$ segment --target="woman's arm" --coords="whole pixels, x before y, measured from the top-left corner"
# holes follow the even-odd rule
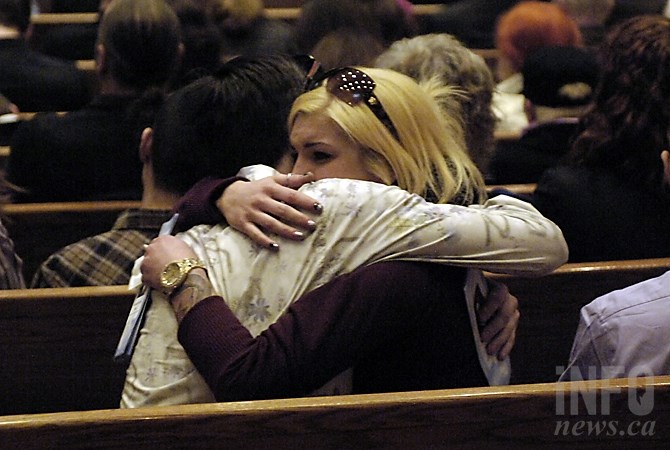
[[[285,175],[279,174],[264,166],[251,166],[244,175],[254,181],[227,184],[216,204],[229,224],[266,248],[278,249],[280,240],[269,237],[272,233],[291,240],[301,240],[305,238],[304,232],[288,224],[294,224],[303,230],[314,231],[316,224],[313,219],[291,206],[307,211],[322,212],[323,205],[336,211],[329,211],[331,217],[351,214],[352,207],[358,208],[357,218],[371,213],[375,218],[380,214],[396,223],[404,221],[409,233],[413,233],[420,245],[419,249],[398,249],[390,246],[378,257],[387,259],[401,257],[421,259],[437,256],[441,262],[497,272],[527,275],[539,275],[550,272],[567,261],[568,249],[560,229],[527,202],[501,195],[489,200],[485,204],[466,207],[454,205],[434,205],[399,188],[355,180],[339,180],[338,191],[321,189],[324,184],[334,180],[306,184],[310,176]],[[408,218],[409,214],[399,219],[387,213],[394,208],[398,211],[411,209],[415,217],[435,215],[442,223],[425,226],[425,220],[420,225]],[[191,198],[188,203],[193,204],[209,203],[208,210],[212,209],[212,201],[220,190],[201,191],[199,199]],[[378,226],[389,231],[389,237],[382,239],[393,241],[393,223],[378,221]],[[349,195],[363,195],[360,199],[348,198]],[[267,173],[275,173],[269,177],[255,179]],[[187,216],[192,215],[188,210],[178,211]],[[441,227],[442,233],[434,234]],[[302,187],[297,193],[294,188]],[[374,200],[373,206],[367,199]]]
[[[244,233],[257,243],[267,248],[277,248],[276,240],[270,238],[268,234],[275,234],[293,240],[301,240],[304,236],[303,231],[313,231],[314,221],[300,210],[307,210],[319,213],[323,207],[312,198],[297,191],[300,186],[313,180],[312,175],[281,174],[274,172],[274,176],[249,182],[246,177],[242,176],[226,179],[206,178],[197,183],[182,197],[175,207],[175,211],[180,215],[176,230],[182,231],[199,224],[214,224],[225,221],[233,227]]]
[[[509,293],[503,284],[489,281],[489,294],[477,313],[481,328],[481,336],[490,355],[497,355],[500,360],[505,359],[509,354],[514,344],[515,334],[519,319],[518,303],[516,298]],[[141,266],[143,281],[147,286],[160,290],[160,273],[168,263],[179,259],[196,257],[195,252],[182,240],[173,236],[160,236],[152,241],[146,249],[144,259]],[[190,308],[199,301],[211,295],[211,284],[208,280],[207,285],[194,286],[186,292],[182,292],[186,289],[176,291],[173,296],[173,306],[180,321]],[[328,283],[322,288],[322,292],[329,292],[327,287],[334,283]],[[338,294],[336,292],[327,296],[329,298]]]
[[[299,300],[268,330],[254,339],[239,322],[220,296],[211,296],[191,306],[191,295],[200,288],[187,288],[176,294],[172,301],[176,310],[184,301],[189,311],[182,320],[179,331],[179,340],[219,401],[266,398],[304,395],[381,348],[388,346],[407,333],[423,333],[415,329],[430,320],[429,316],[435,313],[435,299],[442,300],[444,295],[462,296],[461,276],[442,276],[448,269],[434,265],[399,262],[390,262],[365,267],[353,273],[342,276],[325,286],[309,293]],[[207,284],[202,272],[189,274],[190,284],[200,286]]]

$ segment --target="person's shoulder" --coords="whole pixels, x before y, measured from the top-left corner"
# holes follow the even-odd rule
[[[565,192],[572,192],[581,189],[586,185],[592,182],[594,173],[588,169],[584,167],[576,165],[560,165],[560,164],[544,171],[539,180],[537,189],[540,191],[545,188],[550,187],[556,190],[561,190]]]
[[[60,75],[67,74],[71,75],[80,73],[73,62],[41,53],[30,49],[28,55],[31,63],[36,67],[44,70],[55,69],[54,75]]]
[[[53,253],[47,260],[82,260],[86,259],[85,255],[98,254],[98,250],[102,248],[107,250],[128,240],[135,241],[135,236],[138,232],[134,230],[111,230],[95,235],[89,236],[66,246]]]
[[[621,202],[628,203],[637,201],[646,202],[656,198],[648,195],[647,191],[633,180],[629,180],[606,168],[592,168],[581,165],[562,165],[546,170],[539,181],[536,192],[541,192],[552,189],[556,193],[560,192],[570,196],[578,196],[582,200],[591,202],[597,199],[617,199]]]
[[[56,251],[40,264],[30,286],[34,288],[57,287],[65,287],[74,285],[72,280],[76,277],[80,278],[78,285],[87,285],[91,283],[83,281],[86,277],[83,273],[84,262],[90,261],[91,257],[95,253],[94,250],[99,243],[99,236],[91,236],[66,246]]]
[[[51,135],[55,132],[62,130],[63,126],[73,119],[65,117],[69,114],[62,114],[55,112],[40,112],[28,120],[23,121],[17,128],[12,137],[12,152],[15,146],[21,146],[20,144],[24,142],[43,140],[49,140]]]
[[[40,266],[33,280],[32,287],[54,287],[122,284],[127,281],[133,263],[143,252],[143,245],[150,241],[151,235],[138,230],[113,230],[87,237],[60,249],[48,257]]]
[[[16,129],[12,135],[11,141],[12,153],[14,153],[17,147],[23,148],[26,142],[34,141],[39,139],[43,132],[51,128],[53,122],[58,120],[56,113],[39,113],[32,117],[31,119],[22,121],[16,128]]]
[[[589,173],[580,167],[569,165],[558,165],[545,170],[540,177],[530,202],[544,215],[553,220],[557,220],[565,215],[572,216],[578,209],[587,208],[591,198],[587,194],[591,192],[588,188]]]
[[[670,270],[663,275],[637,283],[623,289],[613,291],[597,298],[582,308],[588,315],[599,316],[602,321],[611,320],[622,315],[637,315],[645,311],[667,312],[670,317]]]
[[[647,367],[654,373],[667,372],[667,366],[663,366],[667,356],[667,324],[670,319],[670,271],[661,276],[641,282],[624,289],[611,292],[596,299],[581,309],[581,322],[580,327],[584,332],[576,337],[575,348],[589,347],[598,349],[598,353],[606,358],[607,366],[622,367],[622,377],[635,367]],[[587,358],[586,363],[592,364]]]

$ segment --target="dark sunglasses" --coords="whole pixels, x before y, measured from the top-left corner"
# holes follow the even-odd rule
[[[323,81],[327,79],[326,86],[327,92],[349,105],[354,106],[364,102],[377,118],[389,131],[395,139],[399,141],[397,130],[380,102],[374,93],[376,83],[369,75],[358,69],[350,67],[338,68],[323,72],[318,62],[312,56],[301,56],[300,65],[306,73],[305,88],[306,92],[314,89],[321,85]]]

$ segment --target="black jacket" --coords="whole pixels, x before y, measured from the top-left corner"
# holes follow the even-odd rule
[[[610,172],[590,170],[584,167],[560,166],[547,170],[539,182],[532,201],[541,213],[558,225],[562,230],[570,251],[569,261],[573,262],[668,257],[670,253],[670,199],[648,191],[627,180],[621,179]]]
[[[559,164],[570,148],[571,142],[577,131],[577,121],[558,120],[529,127],[518,140],[506,141],[502,140],[498,142],[489,167],[489,174],[494,184],[502,184],[537,183],[544,171]]]
[[[142,191],[141,178],[142,165],[138,156],[140,127],[126,109],[137,97],[99,96],[83,109],[63,115],[53,113],[37,115],[33,120],[21,124],[12,137],[11,150],[7,165],[7,179],[29,192],[16,198],[20,202],[71,201],[128,199],[139,199]]]
[[[80,108],[88,103],[91,98],[86,74],[75,67],[74,63],[47,56],[31,50],[23,40],[17,39],[1,39],[0,44],[0,91],[24,112],[55,111],[68,111]]]

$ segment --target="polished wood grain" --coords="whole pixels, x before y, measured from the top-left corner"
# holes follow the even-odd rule
[[[670,438],[670,376],[651,379],[645,378],[527,385],[414,392],[189,405],[180,406],[0,417],[0,447],[5,448],[35,449],[52,448],[131,448],[135,449],[178,448],[274,449],[287,448],[325,449],[360,448],[426,449],[431,448],[581,448],[662,448]],[[636,421],[655,423],[653,436],[640,436],[641,425],[630,429],[639,433],[635,436],[586,433],[578,421],[616,423],[617,429],[625,430]],[[643,417],[630,412],[630,396],[637,397],[648,393],[653,397],[653,409]],[[557,405],[572,396],[581,403],[576,416],[558,413]],[[587,395],[595,396],[595,405],[609,404],[609,411],[599,408],[590,412],[583,403]],[[563,422],[581,432],[565,435],[559,424]]]
[[[535,183],[530,183],[526,184],[509,184],[487,185],[486,187],[488,192],[495,190],[502,190],[510,192],[515,194],[528,195],[532,195],[534,192],[537,186]]]
[[[124,286],[117,287],[32,289],[0,291],[0,353],[2,361],[0,365],[0,414],[9,414],[112,408],[118,406],[126,368],[113,362],[112,357],[129,311],[134,295]]]
[[[99,14],[94,12],[86,13],[45,13],[33,14],[31,17],[31,23],[35,26],[53,25],[76,24],[84,24],[97,23],[99,19]]]
[[[41,13],[32,15],[31,20],[32,24],[38,26],[72,24],[82,24],[97,23],[99,19],[99,13]],[[301,10],[300,5],[294,6],[284,6],[274,7],[265,7],[265,13],[266,17],[290,21],[296,21],[300,15]],[[413,13],[417,16],[432,15],[437,13],[445,6],[441,4],[418,4],[413,6]],[[298,3],[302,4],[302,2],[293,2]]]

